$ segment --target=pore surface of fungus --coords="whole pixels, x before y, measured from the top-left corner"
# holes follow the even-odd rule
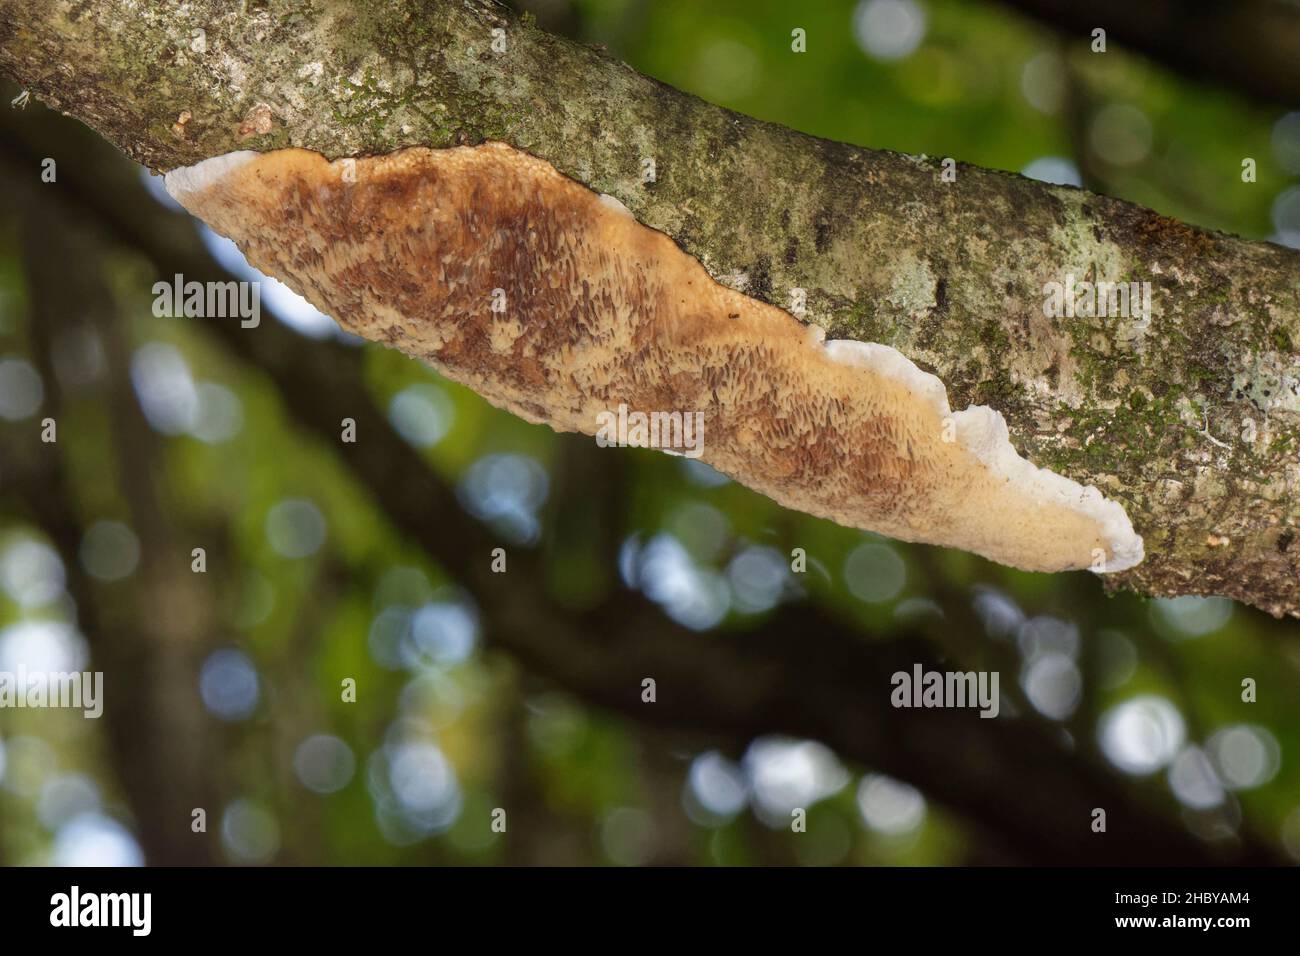
[[[619,409],[703,415],[702,460],[785,506],[892,537],[964,549],[1027,570],[1124,570],[1142,559],[1142,543],[1117,501],[1018,457],[1000,413],[979,405],[952,414],[942,382],[887,345],[825,340],[819,330],[774,307],[722,286],[668,237],[639,223],[621,204],[563,176],[548,163],[499,143],[440,150],[413,148],[382,156],[331,161],[303,149],[228,154],[167,174],[166,187],[185,207],[238,244],[253,265],[283,281],[355,334],[397,347],[527,420],[594,436],[604,415]]]

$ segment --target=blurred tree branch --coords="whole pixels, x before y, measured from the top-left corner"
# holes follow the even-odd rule
[[[639,593],[617,590],[583,610],[560,606],[548,591],[544,554],[511,547],[508,575],[490,573],[490,550],[503,543],[461,509],[454,493],[391,428],[363,382],[360,350],[332,342],[310,343],[271,320],[247,331],[232,321],[211,320],[202,326],[237,357],[271,376],[285,405],[302,427],[334,451],[401,531],[464,582],[483,612],[486,640],[590,703],[641,722],[707,735],[736,751],[757,735],[778,732],[822,740],[843,756],[911,782],[997,836],[1013,856],[1026,861],[1098,863],[1272,861],[1274,851],[1246,836],[1241,844],[1212,846],[1200,843],[1175,821],[1167,794],[1135,786],[1105,768],[1093,745],[1081,740],[1075,753],[1063,749],[1046,726],[1031,720],[980,720],[972,713],[947,709],[899,711],[889,705],[890,676],[917,663],[936,666],[930,644],[919,631],[888,642],[872,642],[815,605],[782,606],[751,629],[700,634],[679,626]],[[61,205],[83,229],[96,229],[149,259],[161,275],[205,281],[231,278],[210,259],[188,219],[168,212],[148,197],[133,169],[93,136],[52,115],[29,114],[0,121],[0,155],[8,181],[43,205]],[[561,436],[566,460],[611,454],[573,436]],[[39,157],[52,153],[60,155],[58,188],[39,183]],[[1112,831],[1102,839],[1088,830],[1091,807],[1107,807]],[[337,432],[343,416],[356,419],[360,442],[341,446]],[[658,681],[658,703],[640,703],[640,680],[650,675]]]
[[[643,223],[669,234],[722,282],[743,274],[747,294],[784,307],[794,287],[807,292],[808,319],[835,337],[888,343],[945,381],[953,407],[988,403],[1006,415],[1013,442],[1031,461],[1121,500],[1147,544],[1147,559],[1107,583],[1155,595],[1223,593],[1278,615],[1300,615],[1300,474],[1294,472],[1300,413],[1271,381],[1295,375],[1300,334],[1300,252],[1197,229],[1127,203],[966,165],[947,183],[936,160],[832,143],[718,108],[644,77],[597,51],[545,33],[491,0],[384,0],[361,8],[336,0],[307,5],[281,0],[241,8],[224,0],[168,1],[142,7],[131,0],[93,0],[70,6],[35,0],[0,0],[0,67],[51,104],[88,122],[133,158],[162,169],[237,149],[300,146],[334,157],[497,139],[539,156],[582,183],[622,200]],[[1110,281],[1149,280],[1159,320],[1043,317],[1044,282],[1064,282],[1066,275]],[[1269,62],[1274,39],[1293,49],[1291,18],[1280,12],[1274,27],[1226,57],[1246,70]],[[1161,30],[1208,58],[1237,21],[1225,13],[1214,31]],[[1174,5],[1155,1],[1126,7],[1128,17]],[[657,179],[642,183],[645,159],[657,162]],[[1240,438],[1245,418],[1257,426],[1258,441]],[[1229,169],[1224,186],[1242,187]]]
[[[74,207],[45,203],[37,192],[23,189],[16,196],[30,307],[34,356],[46,387],[45,413],[57,421],[58,441],[43,444],[34,425],[9,427],[4,437],[5,491],[20,495],[61,555],[80,628],[91,642],[94,665],[105,673],[105,724],[120,780],[133,809],[143,849],[149,859],[174,864],[213,863],[210,837],[191,832],[191,810],[201,807],[216,814],[212,726],[193,692],[211,608],[199,577],[190,573],[188,549],[175,546],[176,517],[158,499],[157,437],[146,423],[130,386],[128,344],[123,341],[114,299],[106,279],[104,250],[96,232],[82,229]],[[53,358],[60,341],[66,348],[72,335],[97,335],[107,359],[108,450],[120,475],[115,490],[100,492],[99,500],[123,496],[140,545],[139,586],[93,582],[82,567],[83,509],[71,477],[68,449],[79,444],[74,424],[95,421],[84,414],[70,416]]]
[[[1093,28],[1106,29],[1108,43],[1117,41],[1194,81],[1218,83],[1258,101],[1300,108],[1300,6],[1276,0],[1031,0],[997,0],[1003,4],[1070,35],[1082,43],[1091,43]]]

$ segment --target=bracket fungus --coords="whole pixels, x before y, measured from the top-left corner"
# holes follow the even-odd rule
[[[787,507],[900,539],[961,548],[1018,568],[1041,571],[1129,569],[1143,558],[1142,544],[1120,504],[1061,475],[1036,467],[1016,454],[1001,414],[981,405],[952,413],[943,383],[887,345],[825,340],[821,329],[718,283],[669,237],[638,222],[621,204],[568,178],[544,161],[500,143],[434,150],[416,146],[386,155],[335,160],[302,149],[230,153],[166,174],[166,188],[187,209],[238,244],[254,266],[281,279],[353,333],[397,347],[526,420],[594,436],[601,415],[617,407],[704,414],[703,461]]]

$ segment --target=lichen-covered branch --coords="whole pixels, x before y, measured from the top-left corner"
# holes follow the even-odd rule
[[[1014,445],[1030,460],[1121,501],[1147,545],[1147,560],[1111,580],[1151,594],[1223,593],[1278,613],[1300,613],[1300,397],[1300,253],[1189,227],[1127,203],[978,168],[831,143],[725,111],[649,79],[595,50],[547,35],[492,2],[377,1],[197,0],[144,5],[132,0],[0,0],[0,67],[48,102],[86,121],[140,162],[164,170],[237,149],[310,148],[331,158],[498,140],[539,157],[595,190],[617,197],[641,222],[667,233],[721,282],[820,326],[832,337],[892,345],[945,383],[953,408],[986,403],[1006,415]],[[1045,289],[1086,282],[1149,283],[1150,311],[1131,301],[1115,316],[1068,308],[1047,316]],[[1223,189],[1252,188],[1225,170]]]

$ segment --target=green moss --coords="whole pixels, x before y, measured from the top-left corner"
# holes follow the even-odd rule
[[[1275,456],[1293,453],[1300,445],[1300,440],[1295,433],[1288,433],[1277,437],[1271,443],[1268,450],[1270,455]]]
[[[987,405],[1005,414],[1013,414],[1024,407],[1026,403],[1022,388],[1014,382],[1008,369],[995,364],[991,366],[993,374],[977,384],[974,389],[974,403]]]
[[[983,324],[981,338],[991,357],[999,357],[1010,350],[1011,342],[1006,330],[1002,323],[996,320],[991,320]]]
[[[890,344],[891,335],[889,325],[873,301],[865,297],[854,301],[848,309],[832,321],[827,332],[829,338],[847,338],[867,342],[878,342],[884,344]]]
[[[1188,432],[1172,402],[1158,399],[1150,400],[1136,390],[1129,394],[1127,402],[1115,408],[1070,409],[1065,412],[1069,422],[1064,434],[1072,440],[1066,444],[1045,444],[1033,454],[1035,463],[1075,478],[1099,474],[1122,474],[1129,470],[1129,459],[1154,460],[1180,442]]]

